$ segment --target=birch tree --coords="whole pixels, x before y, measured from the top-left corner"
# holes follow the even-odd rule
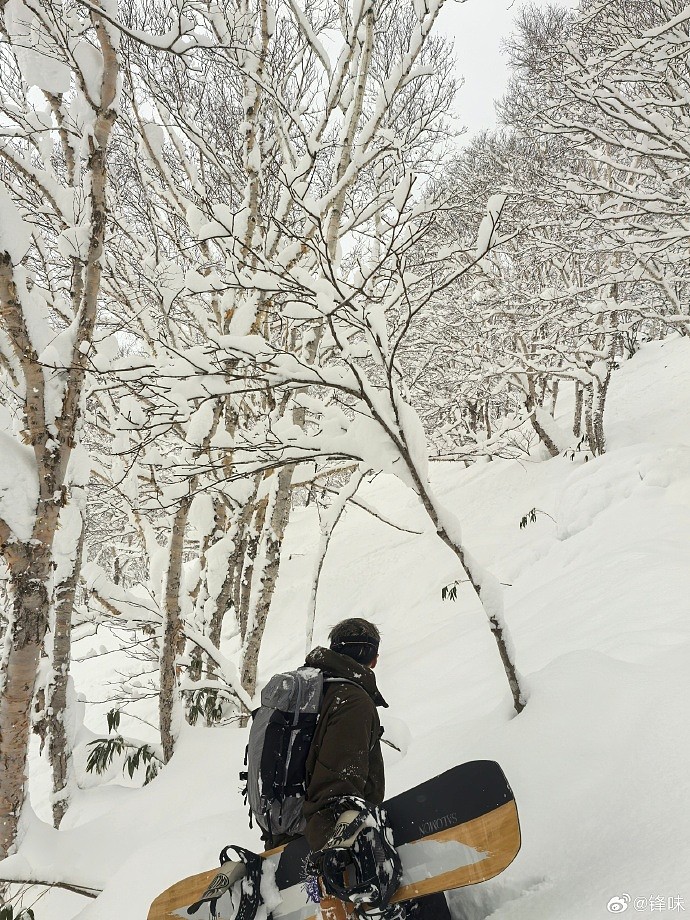
[[[302,463],[348,460],[396,473],[414,489],[439,536],[452,552],[488,615],[518,712],[524,702],[502,616],[499,585],[468,553],[455,520],[437,499],[427,479],[425,435],[408,399],[404,371],[397,356],[411,324],[437,294],[484,257],[495,244],[503,197],[493,198],[481,227],[433,257],[416,258],[413,246],[431,230],[445,206],[442,198],[422,194],[423,181],[439,163],[438,139],[448,132],[445,113],[453,91],[447,49],[431,35],[441,4],[399,8],[373,1],[340,8],[323,1],[302,9],[289,4],[271,10],[265,3],[243,8],[240,18],[225,7],[208,24],[186,34],[184,54],[173,55],[171,67],[193,70],[208,52],[199,48],[202,36],[225,37],[212,51],[242,83],[243,138],[238,167],[243,190],[218,203],[207,197],[185,211],[194,217],[193,234],[222,251],[224,257],[185,287],[189,295],[220,296],[227,325],[223,331],[207,330],[208,341],[185,349],[164,370],[140,368],[140,377],[151,387],[185,380],[186,398],[206,379],[223,380],[227,398],[235,399],[250,390],[271,392],[271,398],[257,405],[253,426],[233,431],[230,481],[276,469],[290,471]],[[152,93],[163,116],[213,168],[221,162],[185,96],[158,78]],[[208,467],[221,471],[227,448],[209,446]],[[298,64],[284,75],[285,48]]]
[[[606,450],[604,415],[611,372],[640,340],[687,328],[685,261],[681,254],[683,231],[675,222],[675,207],[685,185],[685,169],[678,151],[664,151],[673,137],[665,112],[682,122],[684,63],[673,51],[683,45],[684,20],[678,5],[582,3],[579,17],[562,9],[527,8],[519,17],[517,31],[507,44],[515,78],[498,108],[503,128],[479,136],[454,160],[444,184],[450,193],[450,209],[438,236],[426,244],[438,246],[478,218],[479,204],[491,188],[507,193],[502,225],[514,232],[514,239],[484,260],[481,271],[453,286],[451,297],[437,298],[437,322],[427,322],[412,338],[405,357],[416,367],[414,399],[443,457],[513,452],[530,446],[515,435],[526,430],[519,421],[526,418],[548,456],[583,448],[594,457]],[[575,410],[570,433],[553,422],[560,386],[573,388]],[[659,119],[654,143],[638,142],[632,126],[639,107],[651,126]],[[458,384],[440,370],[442,366],[457,370]],[[673,104],[664,87],[667,79],[676,88]]]
[[[97,5],[89,12],[55,3],[9,0],[0,4],[2,108],[0,139],[0,297],[1,309],[0,360],[4,401],[2,443],[20,472],[21,489],[14,493],[14,483],[3,482],[0,505],[0,543],[11,598],[1,671],[0,716],[0,854],[5,855],[15,846],[25,793],[31,706],[43,642],[50,623],[53,639],[52,679],[46,693],[46,706],[52,710],[50,752],[54,767],[55,821],[64,813],[68,791],[63,709],[68,675],[72,596],[82,538],[83,502],[80,497],[89,463],[79,446],[88,353],[97,319],[107,207],[107,150],[116,114],[118,77],[117,34],[104,20]],[[55,541],[60,527],[59,553]]]
[[[687,154],[682,143],[687,119],[687,62],[677,51],[689,43],[687,9],[680,3],[581,3],[578,16],[571,18],[532,10],[524,13],[510,52],[522,87],[505,109],[528,137],[549,136],[565,145],[566,156],[549,184],[577,218],[583,245],[587,245],[593,269],[579,286],[569,285],[589,315],[589,357],[585,364],[592,381],[585,389],[585,426],[594,454],[605,450],[603,414],[611,371],[622,350],[623,335],[641,327],[650,335],[672,327],[685,335],[689,327],[683,249],[686,232],[681,214],[687,179]]]

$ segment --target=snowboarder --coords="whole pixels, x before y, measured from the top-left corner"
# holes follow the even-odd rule
[[[331,839],[341,815],[357,801],[376,807],[383,802],[385,789],[384,766],[381,745],[382,730],[377,707],[388,707],[378,689],[374,672],[379,657],[380,633],[376,626],[365,619],[351,618],[339,622],[329,633],[330,648],[317,648],[308,655],[305,665],[323,670],[326,680],[321,712],[307,760],[307,785],[304,813],[306,820],[305,835],[312,851],[323,851]],[[450,916],[444,895],[439,894],[404,905],[387,905],[360,914],[372,920],[444,920]],[[359,858],[369,866],[372,862],[372,853],[361,854],[361,848],[367,846],[380,855],[386,844],[386,834],[383,828],[377,833],[371,829],[358,837]],[[373,873],[381,885],[386,885],[386,872]]]

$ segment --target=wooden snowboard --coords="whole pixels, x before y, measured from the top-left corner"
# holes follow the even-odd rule
[[[389,800],[385,805],[403,866],[401,885],[392,900],[398,902],[487,880],[502,872],[514,859],[520,848],[520,830],[517,809],[512,791],[500,767],[494,761],[475,761],[456,767]],[[345,920],[351,915],[349,905],[326,898],[318,906],[308,901],[304,889],[304,866],[309,850],[305,840],[301,839],[281,848],[264,853],[264,875],[270,885],[273,878],[283,900],[272,912],[273,920]],[[148,920],[210,920],[210,909],[205,905],[191,917],[185,909],[201,897],[218,870],[212,869],[176,883],[156,898],[149,911]],[[226,894],[217,902],[218,920],[232,920],[234,914],[230,895]]]

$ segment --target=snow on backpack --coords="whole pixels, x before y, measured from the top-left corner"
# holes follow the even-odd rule
[[[246,794],[250,811],[270,844],[272,839],[282,834],[295,835],[303,832],[305,825],[302,808],[306,792],[306,763],[322,704],[324,687],[324,675],[319,669],[304,667],[297,670],[274,675],[262,690],[260,708],[254,712],[245,758],[247,770],[239,776],[246,780]]]

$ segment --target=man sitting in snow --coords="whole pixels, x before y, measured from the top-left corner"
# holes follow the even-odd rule
[[[324,849],[331,842],[339,820],[346,809],[351,816],[353,807],[379,805],[383,802],[385,789],[384,768],[381,746],[382,730],[377,707],[388,707],[377,687],[374,671],[379,656],[380,634],[375,625],[361,618],[350,618],[339,623],[329,632],[330,648],[315,648],[306,659],[306,665],[323,670],[326,681],[321,713],[307,761],[307,788],[304,814],[307,821],[305,835],[313,851],[328,852]],[[438,894],[404,905],[387,905],[372,909],[362,905],[361,917],[385,920],[443,920],[450,917],[444,895]],[[380,850],[390,836],[384,827],[375,842],[371,828],[358,835],[356,846]],[[387,885],[385,870],[377,873],[382,886]],[[383,900],[387,901],[398,882],[390,882],[394,887],[388,892],[383,892]]]

